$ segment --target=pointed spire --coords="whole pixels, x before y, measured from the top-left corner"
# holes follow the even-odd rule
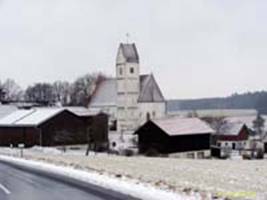
[[[130,40],[130,35],[127,31],[126,36],[126,44],[129,44]]]

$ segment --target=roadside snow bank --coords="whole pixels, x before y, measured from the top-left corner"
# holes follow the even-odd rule
[[[203,198],[199,194],[195,193],[196,194],[188,195],[178,194],[163,190],[157,189],[148,185],[143,185],[145,184],[131,182],[130,180],[124,179],[117,179],[109,177],[108,176],[99,174],[95,172],[89,172],[75,169],[70,166],[66,167],[58,166],[38,161],[29,160],[7,156],[0,155],[0,160],[8,162],[15,164],[46,171],[48,172],[55,173],[72,178],[93,184],[102,187],[122,193],[130,195],[134,197],[139,198],[145,200],[162,200],[166,199],[171,200],[200,200]]]

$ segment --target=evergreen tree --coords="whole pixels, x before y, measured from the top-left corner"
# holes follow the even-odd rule
[[[264,132],[265,121],[259,113],[258,114],[256,118],[253,122],[253,127],[255,131],[255,134],[262,136],[263,136]]]

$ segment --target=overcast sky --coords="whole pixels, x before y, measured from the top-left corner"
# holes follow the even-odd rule
[[[100,71],[109,75],[114,75],[116,51],[120,42],[126,42],[126,32],[131,34],[130,41],[136,43],[141,61],[141,73],[148,73],[153,72],[166,98],[193,98],[219,96],[225,96],[235,92],[242,92],[267,89],[267,2],[262,0],[141,0],[0,0],[0,79],[13,78],[23,87],[38,81],[52,82],[56,80],[67,80],[72,81],[79,76],[89,72]]]

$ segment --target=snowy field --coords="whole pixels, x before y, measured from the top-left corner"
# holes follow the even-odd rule
[[[198,160],[166,158],[127,157],[102,154],[92,154],[88,157],[83,156],[85,150],[71,150],[64,153],[60,150],[49,148],[32,148],[34,149],[24,151],[25,158],[52,163],[62,166],[70,166],[76,169],[93,172],[118,179],[130,180],[136,183],[142,183],[165,190],[175,192],[178,194],[185,193],[199,193],[205,200],[205,195],[209,194],[227,196],[231,199],[267,199],[267,160],[255,160],[251,161],[241,160]],[[19,156],[19,151],[1,148],[0,153],[5,154]]]

